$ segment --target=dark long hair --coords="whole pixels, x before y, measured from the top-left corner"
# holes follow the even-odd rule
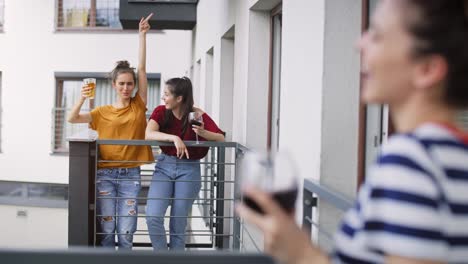
[[[182,121],[182,128],[181,139],[185,134],[189,125],[188,117],[189,113],[193,111],[193,107],[194,103],[192,83],[188,77],[184,77],[180,78],[172,78],[168,80],[165,84],[166,84],[170,93],[176,98],[180,96],[182,97],[181,107]],[[168,109],[165,113],[162,129],[167,127],[172,120],[173,117],[172,110]]]
[[[445,103],[456,108],[462,108],[468,106],[468,14],[468,1],[464,0],[405,0],[406,4],[417,14],[411,16],[407,15],[407,29],[417,42],[412,51],[414,56],[419,57],[436,54],[442,56],[446,61],[448,66],[448,70],[444,85],[444,98]]]

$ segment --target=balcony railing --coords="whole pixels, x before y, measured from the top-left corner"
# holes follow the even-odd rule
[[[317,182],[309,179],[304,179],[303,206],[303,219],[302,223],[303,227],[310,236],[312,231],[314,227],[318,232],[320,234],[331,240],[333,239],[333,234],[332,234],[320,224],[320,222],[314,219],[314,212],[316,212],[320,202],[325,203],[342,212],[345,212],[352,207],[354,203],[353,199],[347,197],[326,187],[321,185]]]
[[[90,264],[100,264],[104,263],[123,264],[133,263],[146,264],[162,263],[173,264],[196,264],[200,263],[207,264],[268,264],[273,264],[275,263],[270,257],[260,254],[245,253],[241,254],[233,252],[217,252],[213,251],[189,252],[181,252],[171,253],[165,252],[137,251],[114,251],[84,248],[64,250],[37,250],[33,251],[27,250],[0,250],[0,258],[4,264],[28,263],[66,264],[79,264],[83,263]]]
[[[191,228],[186,232],[185,236],[190,238],[185,246],[199,248],[227,249],[242,250],[244,239],[253,239],[234,212],[234,200],[240,200],[241,196],[236,183],[240,177],[238,170],[239,163],[247,149],[238,143],[230,142],[202,142],[198,145],[194,142],[185,142],[188,147],[206,147],[210,149],[207,156],[201,162],[202,175],[201,180],[201,190],[194,204],[195,210],[188,217],[192,222]],[[136,146],[147,145],[151,146],[156,157],[158,155],[160,146],[173,146],[172,143],[152,141],[136,140],[70,140],[69,208],[69,226],[75,227],[69,229],[69,245],[76,246],[95,246],[99,244],[99,237],[100,231],[96,221],[98,216],[95,211],[96,197],[96,174],[98,162],[106,162],[98,159],[99,146],[106,145],[129,145]],[[137,198],[140,214],[135,217],[142,218],[146,217],[144,207],[147,200],[148,187],[152,180],[154,164],[142,166],[141,177],[142,190]],[[134,246],[150,247],[149,234],[145,228],[139,228],[135,234]],[[197,230],[197,226],[203,228]],[[171,217],[166,215],[166,219]]]

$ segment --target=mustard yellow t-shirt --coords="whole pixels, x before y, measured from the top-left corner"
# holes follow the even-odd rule
[[[147,123],[145,114],[146,110],[146,106],[141,98],[138,94],[130,100],[129,106],[119,109],[109,105],[98,107],[91,111],[92,121],[90,124],[91,128],[97,131],[99,139],[111,139],[134,140],[140,140],[145,139],[145,131]],[[115,162],[99,162],[98,168],[128,168],[137,167],[143,164],[155,161],[150,146],[105,145],[100,145],[99,152],[99,160],[104,161],[117,161]],[[118,161],[142,161],[140,162],[116,162]]]

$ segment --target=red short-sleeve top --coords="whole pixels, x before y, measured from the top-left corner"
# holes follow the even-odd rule
[[[163,127],[166,110],[166,108],[163,104],[155,108],[150,118],[151,119],[158,123],[161,132],[168,134],[175,135],[179,136],[182,140],[187,141],[196,141],[196,135],[189,125],[184,135],[182,135],[183,125],[183,121],[176,118],[172,113],[172,111],[169,111],[170,117],[166,127]],[[216,133],[223,134],[224,133],[211,118],[208,114],[204,113],[202,116],[205,130]],[[208,153],[209,148],[205,147],[188,147],[189,155],[191,160],[200,159],[204,157]],[[160,146],[163,153],[167,155],[176,156],[177,151],[175,147]],[[199,141],[207,141],[204,137],[199,136]]]

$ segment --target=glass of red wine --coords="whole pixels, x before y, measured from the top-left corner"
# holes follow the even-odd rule
[[[297,168],[288,152],[267,153],[249,152],[244,155],[241,165],[241,189],[251,186],[266,192],[289,214],[293,214],[297,197],[299,177]],[[243,202],[248,206],[258,212],[264,214],[263,210],[251,199],[247,195],[243,195]]]
[[[197,126],[201,126],[203,121],[203,120],[202,116],[197,116],[197,113],[195,112],[190,112],[188,118],[191,126],[195,125]],[[200,143],[198,139],[198,134],[196,134],[196,144],[198,144]]]

